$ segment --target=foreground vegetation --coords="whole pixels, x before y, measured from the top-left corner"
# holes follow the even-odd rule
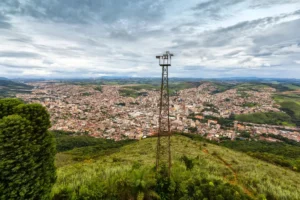
[[[300,146],[290,145],[283,142],[279,142],[273,143],[262,141],[223,141],[221,145],[238,151],[246,153],[251,156],[283,167],[286,167],[292,170],[300,172]]]
[[[72,153],[75,149],[59,153],[57,159],[61,167],[58,168],[58,178],[52,192],[52,199],[300,199],[300,193],[297,189],[300,183],[299,173],[253,158],[244,153],[235,151],[203,141],[194,140],[183,136],[172,136],[173,164],[171,182],[161,176],[156,176],[154,171],[156,138],[149,138],[120,147],[117,152],[105,154],[102,149],[98,151],[99,156],[94,158],[89,158],[79,161],[76,160],[76,155]],[[76,152],[84,152],[87,147],[76,148]],[[60,164],[66,160],[66,165]]]
[[[50,117],[45,108],[39,104],[23,104],[19,99],[0,99],[0,183],[0,200],[13,199],[42,199],[48,199],[53,185],[56,179],[54,160],[55,156],[55,144],[53,135],[47,131],[50,126]]]
[[[56,147],[57,151],[56,160],[56,164],[58,167],[66,165],[73,163],[80,162],[93,159],[93,160],[105,155],[110,155],[110,154],[118,152],[122,146],[130,144],[136,142],[136,140],[124,140],[116,142],[117,141],[100,138],[96,138],[86,135],[81,135],[77,133],[68,132],[62,131],[52,131],[53,135],[55,135],[56,139]]]

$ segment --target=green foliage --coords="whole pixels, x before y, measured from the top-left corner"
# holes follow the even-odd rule
[[[298,126],[300,126],[300,105],[295,102],[291,101],[285,101],[280,104],[281,106],[281,110],[287,113],[291,118],[291,122],[297,125]]]
[[[113,140],[92,137],[87,135],[76,135],[73,133],[61,131],[53,131],[53,133],[56,137],[56,146],[57,152],[62,152],[71,150],[77,148],[85,147],[89,147],[91,148],[81,149],[76,150],[79,151],[84,151],[86,152],[81,154],[84,154],[88,152],[99,151],[100,149],[98,148],[102,148],[103,150],[111,148],[115,148],[120,147],[128,143],[128,144],[135,141],[136,140],[124,140],[117,142]]]
[[[274,88],[279,92],[283,92],[288,91],[294,90],[292,89],[288,86],[284,84],[276,84],[268,83],[264,83],[264,85]]]
[[[120,102],[122,103],[116,103],[116,105],[121,106],[126,106],[126,103]]]
[[[50,120],[50,116],[49,114],[43,106],[39,104],[21,104],[16,107],[15,108],[15,113],[25,118],[30,121],[34,129],[34,133],[35,133],[33,137],[39,141],[36,142],[41,142],[44,138],[45,137],[45,133],[51,126]]]
[[[137,140],[127,140],[117,141],[100,138],[96,138],[86,135],[77,135],[73,133],[61,131],[53,131],[56,137],[56,144],[57,142],[56,148],[58,153],[56,157],[56,166],[58,167],[66,165],[70,163],[74,163],[79,162],[96,159],[101,156],[109,155],[119,151],[121,147],[133,143]]]
[[[248,102],[242,105],[244,107],[254,107],[258,105],[257,103]]]
[[[1,177],[3,181],[1,179],[0,195],[1,199],[46,199],[48,198],[56,178],[54,162],[55,152],[55,141],[53,135],[46,130],[50,127],[49,115],[43,106],[36,104],[21,104],[19,100],[5,99],[0,101],[2,106],[0,112],[10,116],[4,117],[0,120],[0,147],[1,163],[0,165]]]
[[[71,163],[64,165],[58,169],[58,179],[52,191],[52,197],[57,197],[53,199],[206,199],[251,199],[248,195],[252,196],[255,199],[263,199],[264,196],[268,199],[299,199],[300,194],[297,190],[299,183],[299,173],[279,167],[249,156],[243,153],[209,143],[203,144],[205,140],[198,135],[189,134],[195,139],[193,140],[182,136],[176,135],[171,137],[172,159],[171,179],[166,178],[167,170],[162,170],[159,176],[156,174],[154,166],[155,160],[155,154],[157,138],[149,138],[123,146],[112,154],[102,154],[95,160],[82,160],[81,162]],[[180,159],[185,156],[193,162],[193,167],[187,168],[185,162]],[[71,152],[81,149],[81,153],[89,146],[71,150]],[[68,151],[59,154],[62,155],[69,155]],[[248,191],[246,195],[243,191]],[[201,145],[202,149],[198,150]]]
[[[259,83],[242,83],[235,86],[235,88],[239,91],[260,91],[260,90],[265,88],[269,86],[267,86]]]
[[[236,120],[243,122],[255,123],[260,124],[282,125],[283,125],[286,123],[292,123],[292,120],[290,116],[285,113],[281,112],[269,112],[265,113],[258,113],[235,115]]]
[[[98,87],[97,85],[94,89],[100,92],[102,92],[102,86],[100,84]]]
[[[77,189],[72,189],[68,187],[62,187],[58,192],[53,195],[53,200],[66,199],[142,199],[172,199],[176,200],[183,199],[229,199],[227,200],[236,199],[240,199],[242,200],[251,199],[248,195],[243,192],[239,187],[231,185],[220,180],[204,178],[198,175],[193,175],[192,172],[182,169],[180,172],[176,169],[176,175],[174,172],[170,179],[166,176],[167,170],[162,170],[156,175],[153,169],[148,167],[143,167],[139,169],[125,169],[123,170],[119,169],[115,172],[112,170],[98,169],[100,172],[98,181],[94,180],[90,182],[87,182],[83,185],[75,186]],[[181,166],[176,164],[175,168],[180,168]],[[178,179],[179,177],[183,179]]]
[[[17,115],[11,115],[0,120],[0,158],[1,156],[0,165],[0,199],[26,199],[33,196],[37,196],[35,189],[32,185],[31,179],[34,179],[35,169],[35,164],[33,155],[35,146],[30,143],[30,136],[33,129],[29,121]]]
[[[86,92],[81,95],[85,96],[91,96],[91,93],[87,92]]]
[[[138,92],[132,89],[128,89],[122,88],[120,90],[119,88],[120,95],[125,97],[129,97],[138,98],[136,97],[140,96]]]
[[[71,150],[75,148],[77,148],[89,146],[102,145],[107,143],[105,139],[98,139],[93,137],[87,136],[58,136],[56,139],[56,143],[57,151],[60,152]]]
[[[295,145],[290,145],[283,142],[272,143],[263,141],[227,141],[219,144],[228,148],[247,153],[247,154],[251,156],[268,162],[274,164],[289,168],[292,170],[300,172],[300,148],[299,144]]]
[[[3,97],[13,97],[17,94],[15,93],[30,93],[33,86],[31,86],[21,83],[16,82],[6,79],[0,79],[0,98]]]
[[[159,90],[160,88],[160,86],[159,85],[145,84],[137,84],[139,85],[129,86],[125,86],[124,88],[133,90],[137,90],[138,91],[143,89],[146,90]]]
[[[287,144],[290,144],[291,145],[300,147],[300,143],[294,140],[289,139],[281,135],[267,134],[262,134],[262,136],[267,137],[271,137],[282,141]]]
[[[275,94],[273,95],[273,99],[278,103],[280,104],[281,103],[285,101],[290,102],[294,102],[299,104],[300,102],[300,95],[296,93],[290,93],[286,94]]]
[[[212,82],[213,86],[217,87],[216,88],[212,93],[213,94],[221,93],[233,88],[235,85],[230,83],[222,82]]]
[[[197,130],[197,128],[195,127],[189,127],[188,130],[192,133],[196,132]]]
[[[221,118],[223,117],[219,118],[214,116],[208,116],[210,115],[206,116],[205,117],[205,122],[207,122],[207,120],[215,120],[219,122],[217,123],[221,125],[221,128],[225,129],[232,128],[234,125],[235,116],[231,116],[228,118]]]
[[[246,131],[244,131],[240,132],[240,136],[239,134],[240,137],[249,138],[251,137],[250,133]]]
[[[139,91],[143,89],[146,90],[152,90],[159,91],[161,86],[157,83],[153,84],[140,84],[132,86],[125,86],[119,90],[121,96],[126,96],[135,98],[142,95],[144,94],[140,92]],[[193,88],[198,86],[201,84],[198,82],[179,82],[181,83],[176,82],[174,83],[169,83],[169,92],[170,96],[172,96],[176,95],[179,90],[187,89],[189,88]]]
[[[189,158],[185,155],[181,157],[181,159],[184,163],[186,167],[188,170],[192,169],[194,165],[193,161],[194,160]]]
[[[18,105],[24,103],[20,100],[15,98],[8,99],[9,98],[5,99],[0,99],[0,119],[4,117],[5,116],[12,115],[14,112],[14,107],[16,107]]]

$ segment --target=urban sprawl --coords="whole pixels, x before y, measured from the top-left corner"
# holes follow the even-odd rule
[[[102,85],[100,91],[95,89],[97,86],[90,85],[86,86],[51,82],[38,82],[29,84],[35,87],[31,94],[18,94],[17,97],[22,99],[27,102],[32,102],[39,103],[47,108],[51,116],[52,125],[51,130],[59,130],[89,134],[94,137],[98,137],[117,140],[128,139],[138,139],[157,134],[158,128],[158,107],[160,95],[160,91],[150,90],[140,90],[141,95],[136,98],[131,97],[121,96],[120,91],[124,86],[118,85]],[[258,112],[280,112],[279,107],[272,99],[272,95],[276,90],[270,87],[262,88],[256,91],[243,91],[242,93],[236,89],[230,89],[224,92],[214,94],[215,86],[210,82],[201,84],[198,88],[185,89],[178,91],[176,95],[170,97],[170,115],[171,131],[198,134],[212,140],[220,140],[220,138],[227,138],[233,140],[240,137],[240,133],[246,131],[257,138],[272,141],[276,141],[276,139],[261,136],[265,134],[279,135],[300,142],[300,128],[292,127],[278,126],[263,124],[256,124],[234,121],[232,128],[222,128],[217,119],[220,118],[226,119],[233,115],[246,114]],[[204,120],[207,116],[213,116],[215,119]],[[254,105],[248,107],[246,103]]]

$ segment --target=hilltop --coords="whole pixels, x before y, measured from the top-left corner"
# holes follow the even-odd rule
[[[125,199],[142,199],[148,197],[155,200],[159,196],[163,199],[168,197],[162,197],[168,191],[172,194],[174,199],[188,199],[202,199],[206,197],[210,199],[300,199],[300,193],[298,189],[300,182],[300,174],[289,169],[280,167],[251,157],[246,154],[203,141],[194,140],[180,135],[176,135],[171,138],[172,144],[172,155],[173,159],[172,178],[169,188],[165,188],[164,193],[160,186],[168,183],[155,178],[154,168],[155,162],[156,138],[149,138],[134,142],[126,142],[121,145],[113,145],[111,149],[109,146],[111,142],[105,142],[103,138],[98,145],[94,143],[93,146],[87,146],[87,141],[79,145],[86,147],[76,148],[58,153],[56,161],[58,178],[52,193],[53,199],[69,199],[73,198],[78,199],[82,198],[93,199],[120,199],[120,195]],[[78,145],[78,142],[72,141]],[[93,141],[98,139],[92,138]],[[62,145],[58,142],[58,146]]]

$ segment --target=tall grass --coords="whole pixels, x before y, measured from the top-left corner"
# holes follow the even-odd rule
[[[250,197],[257,199],[266,197],[268,199],[300,199],[300,193],[299,189],[300,181],[300,174],[253,158],[245,154],[212,144],[206,144],[200,141],[193,141],[187,137],[179,136],[173,136],[171,140],[172,156],[172,182],[170,186],[174,194],[179,191],[178,195],[189,194],[192,190],[190,186],[201,188],[202,195],[211,190],[212,184],[216,193],[223,188],[231,188],[227,191],[233,191],[231,195],[238,193],[241,199]],[[142,199],[147,197],[155,199],[158,195],[157,182],[154,171],[156,138],[148,138],[132,144],[121,147],[119,152],[98,157],[97,160],[87,160],[73,164],[72,162],[62,167],[58,168],[58,177],[57,182],[53,188],[52,195],[54,199],[61,199],[61,195],[65,195],[69,197],[76,198],[76,194],[88,195],[92,199],[93,194],[95,199],[122,199],[121,197],[136,199]],[[188,169],[181,157],[185,156],[193,162],[192,168]],[[64,153],[60,153],[62,163]],[[198,199],[195,197],[188,197],[192,199]],[[69,162],[73,157],[68,157]],[[104,196],[110,194],[112,196]]]

